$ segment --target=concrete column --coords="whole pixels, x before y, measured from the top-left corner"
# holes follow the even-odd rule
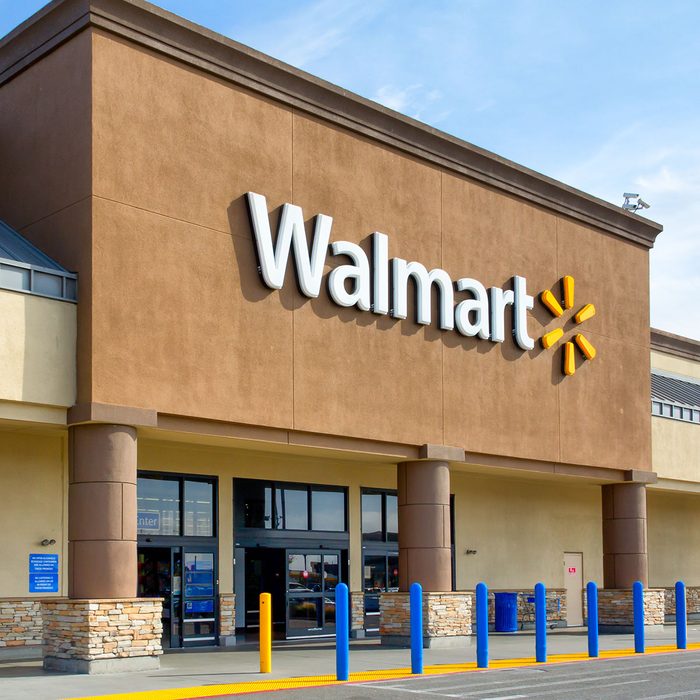
[[[425,460],[400,463],[398,467],[399,572],[399,589],[406,592],[412,582],[419,582],[426,592],[447,592],[451,590],[450,478],[448,462],[439,460]]]
[[[137,467],[137,444],[135,428],[121,425],[86,424],[70,427],[69,536],[69,597],[75,599],[122,599],[135,597],[137,590],[137,500],[136,489]]]
[[[637,579],[647,588],[648,584],[646,485],[642,483],[620,483],[602,486],[603,547],[604,559],[604,589],[628,589]]]

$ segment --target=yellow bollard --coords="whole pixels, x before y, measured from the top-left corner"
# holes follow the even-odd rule
[[[272,669],[272,656],[271,651],[272,633],[271,594],[267,593],[260,593],[259,606],[260,624],[259,628],[260,632],[260,673],[271,673]]]

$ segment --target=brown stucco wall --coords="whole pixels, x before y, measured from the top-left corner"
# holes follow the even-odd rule
[[[58,66],[43,66],[54,54],[76,63],[91,55],[91,88],[86,88],[87,74],[76,89],[91,100],[91,160],[75,160],[82,181],[88,171],[92,236],[89,255],[67,242],[46,250],[81,272],[81,280],[80,399],[153,409],[166,413],[411,444],[453,444],[475,452],[607,467],[648,469],[650,465],[648,390],[648,250],[560,215],[305,113],[95,29],[74,39],[39,64],[65,91],[68,79]],[[527,276],[530,295],[556,286],[565,273],[576,277],[577,307],[594,302],[599,314],[585,325],[585,330],[600,356],[564,380],[560,350],[519,352],[509,337],[501,346],[418,325],[411,320],[399,321],[333,305],[324,289],[313,302],[297,293],[291,272],[282,292],[271,292],[260,282],[244,198],[246,191],[264,193],[272,210],[289,201],[301,206],[307,219],[321,212],[335,217],[331,240],[362,242],[376,229],[390,235],[390,255],[445,268],[452,277],[473,276],[488,286],[501,286],[515,274]],[[557,325],[538,303],[529,323],[534,338]],[[51,222],[63,238],[69,223],[83,231],[77,214]],[[28,237],[44,244],[50,226],[25,227]],[[3,201],[0,214],[16,224],[22,217]],[[22,130],[19,106],[14,120],[6,119],[2,127]],[[46,122],[36,127],[47,141],[57,136]],[[3,88],[32,75],[33,67]]]
[[[91,143],[92,42],[89,32],[82,32],[0,87],[0,218],[21,232],[43,251],[70,270],[79,272],[78,339],[78,401],[88,401],[91,393],[91,239],[92,148]]]

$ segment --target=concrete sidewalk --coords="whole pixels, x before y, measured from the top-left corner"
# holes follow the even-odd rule
[[[35,700],[52,700],[112,694],[279,679],[315,675],[335,676],[335,646],[329,642],[306,642],[302,643],[278,643],[273,648],[273,673],[263,676],[258,672],[259,660],[257,648],[249,646],[223,650],[191,651],[165,654],[161,658],[161,669],[157,671],[94,676],[46,673],[42,670],[40,661],[0,661],[0,699],[26,697]],[[377,639],[351,641],[350,672],[361,672],[410,667],[410,650],[381,647]],[[490,639],[490,659],[517,659],[534,656],[534,631],[525,631],[512,634],[491,634]],[[587,649],[586,628],[550,630],[548,634],[548,651],[549,655],[585,653]],[[426,649],[424,655],[426,665],[462,664],[475,661],[476,645],[474,637],[472,643],[461,649]],[[646,643],[649,647],[675,644],[675,626],[670,626],[647,632]],[[600,650],[621,650],[633,647],[633,637],[629,635],[600,635]],[[700,643],[700,625],[690,625],[688,629],[688,643]]]

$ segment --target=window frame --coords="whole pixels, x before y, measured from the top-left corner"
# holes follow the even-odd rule
[[[360,530],[362,546],[371,548],[376,547],[392,547],[398,550],[398,491],[394,489],[389,489],[369,488],[361,487],[360,498]],[[363,497],[366,495],[377,495],[381,496],[381,539],[365,539],[365,534],[362,528],[363,524]],[[392,496],[397,498],[397,525],[396,540],[392,540],[388,539],[387,518],[387,496]]]
[[[159,471],[137,470],[137,514],[138,512],[138,479],[151,479],[174,482],[178,483],[180,530],[178,535],[164,535],[156,533],[137,533],[137,540],[149,542],[163,541],[180,541],[185,540],[192,543],[208,543],[218,539],[219,533],[219,498],[218,477],[213,475],[190,474]],[[184,535],[185,525],[185,481],[193,481],[211,484],[212,488],[212,534],[207,536],[199,535]]]
[[[331,484],[322,484],[260,479],[252,479],[238,476],[234,480],[234,509],[244,508],[244,500],[238,500],[236,493],[237,489],[236,485],[241,482],[256,483],[263,488],[271,488],[271,528],[246,527],[244,513],[242,517],[234,513],[234,530],[239,531],[259,531],[281,533],[307,533],[319,535],[348,535],[349,521],[349,506],[348,487]],[[343,530],[314,530],[313,515],[313,491],[340,493],[343,498]],[[305,491],[306,497],[307,529],[278,527],[277,505],[278,493],[284,493],[285,490],[294,490]]]

